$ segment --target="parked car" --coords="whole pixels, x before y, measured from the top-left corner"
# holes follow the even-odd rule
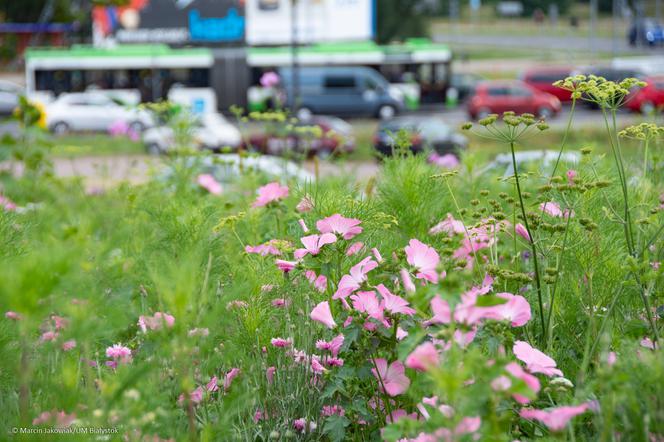
[[[201,115],[194,119],[191,130],[191,137],[195,146],[200,149],[207,149],[217,152],[221,151],[225,148],[235,150],[242,145],[242,136],[238,128],[227,121],[225,117],[218,113],[210,112]],[[175,136],[174,131],[171,127],[165,126],[158,126],[146,130],[143,134],[143,142],[148,152],[152,154],[157,154],[164,153],[171,149],[175,146]]]
[[[631,46],[635,46],[639,44],[654,46],[664,44],[664,26],[655,19],[653,18],[642,18],[644,19],[637,20],[633,22],[628,31],[628,41]]]
[[[152,125],[152,120],[148,112],[137,108],[127,106],[122,102],[98,92],[85,92],[83,93],[68,93],[62,94],[55,100],[47,105],[45,110],[47,127],[56,134],[64,134],[70,131],[106,131],[114,124],[121,122],[125,123],[133,132],[140,133]]]
[[[296,124],[294,129],[286,124],[274,131],[254,133],[249,138],[249,148],[265,154],[276,155],[282,154],[286,151],[293,151],[298,150],[302,153],[306,150],[309,155],[315,155],[326,157],[333,154],[348,153],[355,150],[355,141],[352,126],[345,121],[336,117],[315,115],[308,120],[300,121]],[[321,137],[314,137],[302,136],[296,128],[317,127],[321,132]]]
[[[502,113],[506,111],[513,111],[517,113],[531,113],[539,117],[548,118],[556,115],[561,109],[561,104],[559,99],[553,95],[540,91],[521,81],[488,81],[477,86],[475,93],[468,103],[468,113],[472,119],[481,119],[492,113]]]
[[[657,77],[651,77],[644,79],[647,84],[644,88],[635,90],[626,100],[626,107],[633,111],[640,112],[647,115],[651,114],[657,110],[662,110],[664,107],[664,76]]]
[[[314,114],[372,116],[384,119],[392,118],[404,108],[403,94],[391,87],[385,78],[379,72],[367,67],[302,67],[297,70],[299,104],[295,113],[300,120],[307,120]],[[287,107],[293,109],[293,79],[291,68],[281,68],[279,72],[282,87],[285,93],[285,102]]]
[[[458,156],[460,151],[466,149],[468,142],[465,136],[457,132],[450,126],[440,119],[432,117],[404,116],[385,121],[380,124],[373,138],[374,148],[384,155],[391,155],[394,147],[397,135],[401,130],[405,130],[410,138],[410,149],[414,152],[421,152],[429,149],[441,155],[450,154]]]
[[[556,81],[564,79],[570,76],[573,70],[574,69],[563,67],[543,67],[541,68],[533,68],[524,72],[521,79],[527,84],[540,91],[554,95],[561,101],[571,101],[571,92],[553,85]]]
[[[19,97],[24,94],[24,89],[20,86],[14,83],[0,79],[0,115],[11,115],[16,107],[18,107]]]

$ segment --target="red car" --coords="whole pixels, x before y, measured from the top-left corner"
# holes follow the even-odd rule
[[[638,89],[629,96],[626,102],[626,107],[633,111],[640,112],[644,114],[650,114],[657,110],[662,110],[664,107],[664,76],[658,77],[651,77],[644,80],[648,85],[642,89]]]
[[[561,103],[558,98],[548,93],[542,92],[521,81],[490,81],[479,84],[468,104],[468,113],[472,119],[481,119],[492,113],[500,114],[506,111],[513,111],[518,114],[525,113],[531,113],[539,117],[547,118],[556,115],[561,109]]]
[[[536,89],[553,95],[562,101],[571,101],[571,92],[567,90],[554,86],[553,83],[559,80],[562,80],[571,75],[573,69],[562,67],[546,67],[544,68],[536,68],[528,70],[523,74],[522,79],[523,81]]]

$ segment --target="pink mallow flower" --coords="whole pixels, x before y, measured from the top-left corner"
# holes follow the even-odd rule
[[[350,269],[349,274],[342,277],[333,296],[333,299],[342,299],[347,297],[356,290],[360,288],[361,284],[366,281],[368,272],[375,269],[379,264],[370,257],[366,257],[361,261]]]
[[[382,283],[375,287],[383,298],[381,305],[387,311],[393,314],[402,314],[412,316],[415,312],[414,308],[409,307],[409,302],[402,298],[398,296],[391,293]]]
[[[326,300],[318,304],[311,312],[310,317],[313,320],[321,323],[327,327],[331,329],[335,327],[336,323],[333,318],[331,312],[329,304]]]
[[[465,233],[464,223],[455,219],[454,219],[452,215],[448,212],[446,219],[443,220],[429,230],[429,234],[436,234],[444,232],[451,236],[455,234],[461,234]]]
[[[309,254],[314,256],[319,254],[323,246],[327,244],[331,244],[337,241],[336,235],[329,233],[319,235],[316,234],[303,237],[300,240],[304,246],[304,248],[295,249],[294,256],[298,260]]]
[[[262,256],[272,255],[279,256],[283,253],[274,245],[274,240],[271,240],[265,243],[256,246],[246,245],[245,248],[245,252],[252,254],[258,254]]]
[[[541,422],[553,431],[560,431],[564,429],[573,417],[585,413],[589,408],[589,403],[585,403],[575,406],[563,406],[547,410],[527,409],[521,410],[519,414],[522,418],[532,420],[537,420]]]
[[[516,234],[517,234],[526,240],[526,241],[531,242],[531,240],[530,235],[529,235],[527,230],[523,224],[519,223],[518,222],[515,226],[515,230]]]
[[[567,171],[566,174],[568,180],[568,184],[573,185],[577,176],[577,174],[576,170],[571,169]]]
[[[296,206],[296,210],[301,213],[309,212],[314,208],[313,203],[309,197],[305,195]]]
[[[262,86],[266,88],[270,88],[274,87],[278,85],[280,81],[280,77],[276,72],[272,71],[268,71],[263,73],[259,81]]]
[[[434,324],[449,324],[451,321],[451,309],[448,302],[444,300],[437,294],[430,302],[431,309],[433,313],[433,317],[423,323],[424,326],[428,326]]]
[[[439,364],[439,355],[437,350],[433,343],[429,342],[421,344],[406,358],[405,365],[410,368],[420,371],[425,371],[430,368],[435,367]]]
[[[354,255],[360,251],[364,247],[364,243],[360,242],[356,242],[347,248],[346,253],[347,256],[350,256]]]
[[[362,232],[363,228],[359,226],[362,220],[356,219],[346,218],[337,213],[331,216],[318,221],[316,225],[318,229],[321,233],[334,233],[342,236],[345,240],[349,240]]]
[[[0,194],[0,208],[4,209],[6,211],[14,211],[17,209],[17,205],[11,200],[5,196]]]
[[[145,333],[149,330],[160,330],[164,325],[168,328],[173,328],[175,321],[175,317],[167,313],[157,312],[152,316],[139,316],[138,325],[142,332]]]
[[[252,205],[253,208],[262,207],[267,205],[273,202],[278,201],[287,197],[289,193],[289,187],[280,185],[278,182],[273,182],[258,188],[258,196]]]
[[[438,253],[431,247],[423,243],[416,239],[411,239],[408,246],[405,247],[405,250],[408,263],[419,271],[415,276],[419,279],[424,279],[434,283],[438,283],[438,274],[436,270],[440,260]]]
[[[208,174],[202,174],[197,176],[197,182],[202,188],[206,190],[210,193],[214,195],[218,195],[222,193],[222,187],[220,183],[216,181],[216,180],[212,175]]]
[[[454,169],[460,165],[460,161],[456,156],[452,154],[448,154],[440,155],[434,152],[428,158],[428,162],[442,168],[449,169]]]
[[[240,374],[240,369],[238,368],[233,368],[224,376],[224,380],[223,387],[224,391],[228,391],[231,385],[233,380]]]
[[[7,311],[5,314],[5,318],[17,321],[22,319],[22,317],[19,313],[12,311]]]
[[[527,372],[516,362],[511,362],[505,366],[506,371],[515,378],[524,382],[534,396],[539,392],[541,385],[537,377]],[[526,404],[531,401],[528,397],[518,394],[513,394],[514,399],[521,404]]]
[[[379,358],[374,360],[376,368],[372,368],[373,375],[377,378],[380,390],[385,392],[390,396],[395,397],[405,392],[410,387],[410,380],[405,374],[405,366],[399,361],[395,361],[388,365],[387,360],[383,358]]]
[[[545,213],[551,216],[556,217],[562,217],[566,218],[569,216],[574,217],[574,212],[567,209],[563,211],[560,207],[558,203],[554,202],[545,202],[540,204],[540,210]]]
[[[513,348],[514,355],[520,360],[526,364],[526,368],[532,373],[540,373],[549,376],[563,376],[563,372],[556,367],[556,362],[550,357],[529,345],[527,342],[521,341],[515,341]]]
[[[285,273],[287,273],[293,270],[297,264],[297,262],[278,259],[275,261],[278,268]]]

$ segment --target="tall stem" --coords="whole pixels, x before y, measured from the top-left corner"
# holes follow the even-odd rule
[[[514,141],[510,140],[510,147],[516,185],[522,217],[523,217],[524,224],[529,236],[534,268],[540,319],[543,336],[543,342],[546,347],[547,335],[546,323],[544,317],[542,293],[538,259],[533,235],[531,231],[526,213],[521,190],[519,176],[516,159]]]

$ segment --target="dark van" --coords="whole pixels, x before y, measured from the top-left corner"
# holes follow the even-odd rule
[[[380,74],[374,70],[366,67],[302,67],[297,69],[298,79],[299,100],[296,113],[299,119],[306,120],[314,114],[323,114],[343,116],[372,116],[384,119],[390,119],[403,109],[403,98],[399,91],[392,89],[386,79]],[[279,72],[281,83],[285,90],[287,107],[293,108],[292,99],[293,95],[292,90],[293,77],[291,68],[281,68]]]

